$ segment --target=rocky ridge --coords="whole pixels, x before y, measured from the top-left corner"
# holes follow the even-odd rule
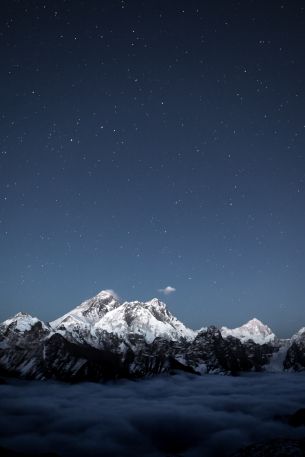
[[[179,371],[185,371],[198,374],[214,373],[235,374],[245,371],[274,370],[305,370],[305,328],[301,329],[291,340],[283,342],[276,337],[269,327],[255,319],[236,329],[209,327],[196,331],[191,330],[170,313],[165,304],[157,299],[146,302],[135,301],[122,303],[108,291],[102,291],[94,297],[82,303],[70,312],[50,323],[46,323],[25,313],[20,313],[0,324],[0,372],[4,375],[12,375],[35,379],[45,379],[50,378],[70,381],[115,379],[123,377],[135,378]]]

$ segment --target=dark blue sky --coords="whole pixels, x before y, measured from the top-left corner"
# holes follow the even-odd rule
[[[209,324],[236,326],[255,316],[266,322],[281,336],[288,336],[305,324],[305,51],[305,4],[299,1],[149,1],[21,1],[5,0],[1,2],[0,211],[0,320],[22,309],[47,320],[53,319],[102,289],[112,288],[124,299],[147,299],[162,295],[171,311],[188,325],[196,328]],[[157,290],[168,286],[177,290],[165,297]]]

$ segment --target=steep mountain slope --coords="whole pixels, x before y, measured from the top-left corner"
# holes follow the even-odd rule
[[[305,327],[303,327],[291,338],[284,362],[284,368],[288,370],[302,371],[305,370]]]
[[[62,328],[68,329],[76,323],[87,325],[91,325],[95,323],[105,315],[105,314],[121,305],[110,292],[106,291],[102,291],[95,296],[85,301],[78,306],[74,309],[67,313],[63,316],[57,319],[50,323],[53,328],[59,328],[62,324]]]
[[[25,313],[19,313],[0,324],[0,372],[32,377],[34,378],[39,377],[40,368],[39,367],[43,358],[41,346],[41,341],[45,340],[50,334],[51,330],[49,326],[41,321],[37,318]]]

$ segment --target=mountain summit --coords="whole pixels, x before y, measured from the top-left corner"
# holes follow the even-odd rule
[[[48,328],[45,324],[37,318],[30,315],[29,313],[19,312],[14,316],[6,320],[0,324],[0,329],[4,332],[12,331],[18,333],[22,333],[31,331],[31,330],[36,324],[40,323],[43,328]]]
[[[224,338],[227,338],[228,336],[232,336],[244,342],[251,340],[258,344],[262,344],[269,343],[275,340],[275,335],[270,328],[259,320],[255,318],[253,318],[243,325],[239,327],[232,329],[225,327],[221,327],[221,333]]]
[[[50,323],[53,328],[58,328],[62,323],[64,327],[68,328],[75,323],[78,324],[82,323],[85,325],[92,325],[102,318],[105,314],[121,305],[112,294],[108,291],[103,290],[93,297],[83,302],[78,306],[66,314]]]
[[[154,339],[159,337],[170,340],[178,340],[182,338],[191,339],[195,337],[195,332],[189,329],[168,311],[165,304],[156,298],[146,302],[134,301],[121,303],[108,291],[102,291],[94,297],[82,303],[77,307],[58,319],[50,323],[54,331],[58,331],[64,336],[77,341],[84,340],[84,334],[92,341],[94,337],[102,332],[112,333],[125,340],[129,340],[129,337],[135,335],[141,335],[147,343],[151,343]]]

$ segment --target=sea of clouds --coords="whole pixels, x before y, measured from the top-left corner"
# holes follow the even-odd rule
[[[52,451],[63,457],[78,456],[94,457],[101,456],[129,457],[140,456],[190,456],[225,456],[247,444],[277,437],[304,437],[305,427],[294,428],[276,418],[276,416],[290,414],[305,406],[305,373],[294,374],[288,373],[277,374],[265,373],[237,377],[210,375],[200,377],[180,375],[137,381],[122,381],[104,384],[84,383],[71,385],[57,382],[13,381],[0,386],[0,445],[7,448],[31,453]]]

